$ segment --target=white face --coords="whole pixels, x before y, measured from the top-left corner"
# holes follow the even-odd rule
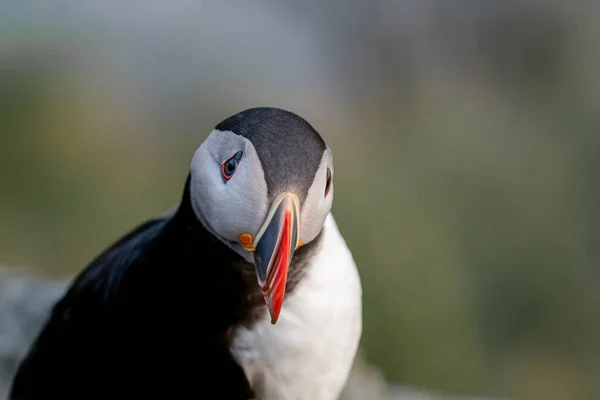
[[[269,198],[267,185],[261,161],[251,141],[230,131],[214,130],[196,151],[192,160],[190,189],[192,206],[196,215],[208,230],[251,263],[252,255],[237,240],[241,234],[248,233],[256,237],[267,216],[273,198]],[[326,196],[326,185],[329,169],[333,177],[333,165],[331,152],[328,147],[323,153],[320,165],[312,179],[312,184],[305,199],[300,205],[300,216],[299,239],[305,244],[313,240],[320,232],[331,209],[333,197],[333,184],[332,179]],[[240,151],[244,152],[229,180],[224,179],[223,164]],[[276,191],[286,191],[294,193],[296,188],[294,182],[290,181]],[[301,198],[300,193],[295,193]]]

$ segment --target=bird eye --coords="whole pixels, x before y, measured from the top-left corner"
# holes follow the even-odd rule
[[[326,198],[330,190],[332,178],[331,172],[330,168],[327,168],[326,185],[325,192],[325,196]]]
[[[223,178],[225,182],[229,181],[232,177],[235,172],[243,154],[243,151],[239,151],[229,159],[222,163],[221,168]]]

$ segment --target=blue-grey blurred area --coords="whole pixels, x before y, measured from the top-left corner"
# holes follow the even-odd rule
[[[600,211],[600,23],[600,3],[521,0],[476,1],[472,0],[338,1],[77,1],[33,2],[2,0],[0,4],[0,264],[35,267],[51,275],[76,274],[102,249],[137,224],[172,207],[178,202],[194,151],[218,121],[245,108],[264,105],[284,108],[302,115],[319,130],[332,149],[335,161],[334,214],[358,264],[363,283],[365,355],[391,381],[453,393],[512,396],[517,399],[600,399]]]

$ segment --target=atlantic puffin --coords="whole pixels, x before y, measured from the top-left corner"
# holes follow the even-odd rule
[[[362,289],[358,269],[332,215],[334,166],[331,150],[313,126],[294,112],[272,107],[249,108],[219,122],[194,153],[178,204],[172,211],[147,220],[113,243],[81,270],[52,309],[50,315],[19,366],[11,387],[10,400],[69,399],[197,399],[332,400],[339,397],[354,361],[362,331]]]

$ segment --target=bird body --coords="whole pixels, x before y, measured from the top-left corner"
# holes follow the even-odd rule
[[[360,279],[352,256],[335,222],[334,217],[330,214],[325,222],[320,245],[311,259],[304,276],[293,293],[286,297],[285,309],[276,325],[271,325],[267,315],[250,328],[242,327],[236,331],[231,348],[236,359],[243,366],[252,385],[268,399],[337,399],[350,371],[361,333],[362,324],[361,309],[361,290]]]
[[[180,203],[173,212],[145,222],[111,245],[83,269],[54,307],[50,316],[17,370],[11,390],[10,400],[65,399],[175,398],[266,399],[336,399],[341,392],[355,356],[362,328],[360,281],[356,267],[331,213],[333,167],[330,150],[311,126],[295,114],[271,107],[245,110],[220,123],[194,154]]]

